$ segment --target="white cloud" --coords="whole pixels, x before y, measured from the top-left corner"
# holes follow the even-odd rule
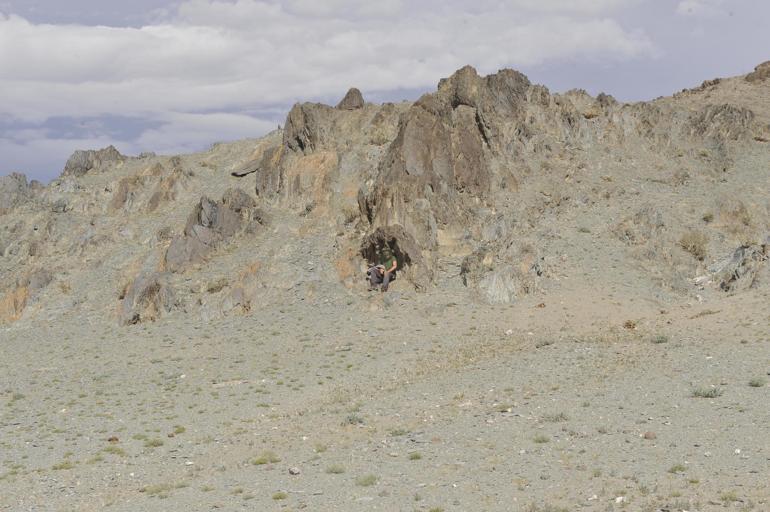
[[[166,116],[166,122],[160,127],[146,130],[133,144],[140,148],[150,147],[159,153],[174,154],[192,152],[213,143],[242,138],[246,136],[265,133],[277,127],[275,123],[244,115],[220,113],[210,114],[185,114],[176,113]]]
[[[654,47],[644,34],[627,30],[607,15],[610,11],[635,3],[639,0],[479,0],[475,2],[426,0],[422,2],[343,0],[239,0],[233,1],[187,0],[168,16],[140,28],[36,24],[14,15],[0,15],[0,116],[39,124],[52,116],[81,117],[105,115],[148,118],[164,124],[131,143],[149,144],[145,150],[186,147],[181,136],[195,142],[259,135],[275,125],[246,116],[196,117],[190,112],[234,112],[278,106],[287,109],[294,101],[341,97],[350,85],[371,91],[431,88],[442,78],[465,64],[473,64],[482,72],[572,58],[625,60],[652,54]]]

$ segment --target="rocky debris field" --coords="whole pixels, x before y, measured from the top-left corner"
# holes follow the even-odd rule
[[[295,104],[282,127],[262,138],[218,144],[202,154],[122,156],[115,148],[75,152],[58,178],[46,186],[16,174],[0,178],[0,510],[520,510],[524,511],[599,510],[687,511],[769,509],[770,425],[770,80],[765,62],[746,76],[710,80],[672,96],[630,105],[577,90],[557,95],[512,69],[484,77],[465,66],[414,103],[371,104],[354,88],[337,105]],[[388,246],[401,268],[388,293],[367,292],[362,273]]]

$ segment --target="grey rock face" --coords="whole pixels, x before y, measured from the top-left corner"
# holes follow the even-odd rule
[[[756,279],[768,260],[770,247],[766,245],[744,245],[735,250],[732,256],[717,263],[708,269],[715,274],[715,279],[721,290],[730,292],[741,291],[751,288],[755,283]]]
[[[340,110],[353,110],[362,109],[365,104],[364,99],[360,90],[356,88],[350,88],[342,100],[337,104],[336,108]]]
[[[81,176],[94,169],[97,169],[105,165],[111,164],[124,161],[126,157],[119,153],[115,147],[111,146],[98,150],[79,150],[74,152],[70,157],[65,165],[62,176]]]
[[[205,261],[207,254],[221,243],[227,240],[246,228],[253,222],[257,222],[256,205],[254,199],[240,189],[228,189],[220,202],[215,202],[204,196],[200,200],[189,217],[182,236],[174,238],[169,246],[165,256],[165,268],[170,271],[175,272],[182,270],[188,265]]]
[[[170,312],[174,305],[174,294],[168,283],[168,275],[164,273],[143,273],[136,277],[126,289],[122,295],[119,311],[119,320],[122,325],[127,325],[156,320],[166,313]]]
[[[25,175],[18,173],[13,173],[9,175],[0,177],[0,215],[8,211],[30,197],[31,193],[29,184]]]

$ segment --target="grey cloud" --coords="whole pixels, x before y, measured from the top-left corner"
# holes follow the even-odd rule
[[[0,65],[0,142],[2,146],[0,174],[16,170],[40,172],[42,163],[24,155],[42,151],[60,158],[59,147],[114,141],[126,151],[200,149],[213,141],[260,135],[275,127],[294,101],[317,100],[335,101],[353,84],[372,99],[412,99],[461,66],[470,63],[485,73],[512,66],[558,90],[573,87],[608,91],[625,100],[668,93],[721,70],[735,74],[750,70],[770,43],[766,30],[754,27],[770,15],[768,4],[755,0],[735,0],[729,6],[735,17],[679,15],[683,4],[716,5],[714,0],[654,2],[639,0],[424,0],[420,2],[343,0],[191,0],[178,3],[156,0],[111,4],[111,15],[101,0],[73,0],[67,3],[71,18],[62,19],[65,3],[52,0],[0,0]],[[97,18],[111,27],[92,25]]]

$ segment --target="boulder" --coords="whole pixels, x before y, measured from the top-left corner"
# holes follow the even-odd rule
[[[717,283],[721,290],[729,292],[743,291],[753,287],[758,276],[768,260],[770,249],[770,245],[753,244],[738,247],[731,256],[709,267],[709,271],[714,275],[713,281]]]
[[[513,303],[519,297],[526,294],[532,293],[538,289],[539,279],[545,276],[545,265],[544,258],[529,244],[517,245],[510,240],[497,240],[488,245],[484,245],[463,259],[460,275],[464,285],[474,290],[486,302],[492,304],[502,304]]]
[[[169,274],[160,272],[140,273],[125,289],[120,295],[119,316],[120,325],[127,325],[156,320],[173,309],[175,303],[174,294],[168,282]]]
[[[108,165],[123,162],[126,158],[114,146],[110,146],[99,150],[78,150],[73,153],[68,160],[65,165],[62,176],[82,176],[94,169],[99,169]]]
[[[365,104],[364,99],[360,90],[356,88],[350,88],[342,100],[337,104],[336,108],[339,110],[353,110],[362,109]]]
[[[239,189],[228,189],[224,194],[222,200],[216,202],[206,197],[202,197],[189,216],[183,234],[173,239],[167,249],[164,261],[165,269],[174,272],[180,271],[190,264],[204,262],[209,252],[225,241],[262,220],[263,214],[256,209],[256,203],[252,197]]]

